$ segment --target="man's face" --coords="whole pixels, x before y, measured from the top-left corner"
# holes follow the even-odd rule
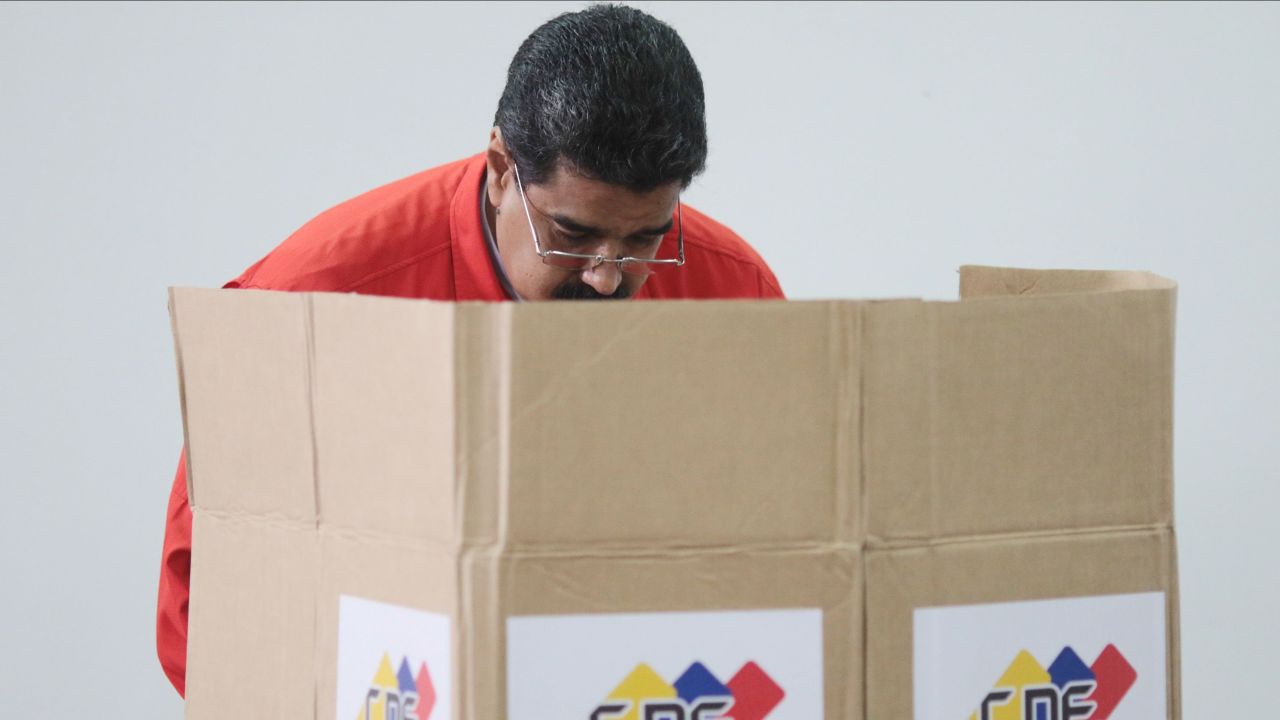
[[[671,229],[680,189],[678,182],[641,193],[585,177],[560,166],[545,181],[535,185],[523,184],[530,218],[544,249],[616,258],[625,256],[653,258],[664,234]],[[537,253],[511,161],[496,135],[491,139],[487,179],[489,199],[493,210],[490,217],[503,263],[515,291],[524,299],[624,299],[636,294],[647,278],[643,275],[622,272],[615,263],[604,263],[592,268],[570,269],[546,264]]]

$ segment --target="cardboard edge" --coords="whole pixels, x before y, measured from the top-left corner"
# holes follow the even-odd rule
[[[312,557],[314,564],[313,576],[314,584],[312,595],[312,634],[313,656],[311,679],[312,717],[319,717],[320,697],[324,684],[327,662],[320,652],[316,652],[319,639],[323,634],[321,627],[322,579],[325,573],[324,544],[319,532],[323,524],[319,472],[319,457],[316,412],[316,390],[315,307],[312,293],[303,293],[301,297],[301,320],[304,325],[306,387],[309,442],[311,459],[311,493],[313,525],[309,536],[313,549]]]
[[[832,323],[833,349],[835,355],[837,387],[834,395],[836,424],[834,445],[836,454],[833,496],[836,500],[834,527],[836,540],[859,547],[865,532],[864,410],[865,377],[864,332],[866,302],[833,302],[828,305]]]
[[[453,324],[454,400],[455,546],[457,609],[451,641],[454,661],[453,683],[457,717],[505,717],[506,710],[505,626],[501,576],[506,558],[510,456],[509,447],[511,400],[511,330],[514,308],[508,304],[469,303],[455,308]],[[473,462],[487,438],[497,438],[498,455],[484,464]],[[495,671],[488,679],[475,670],[485,661],[494,661]],[[462,398],[479,393],[479,401],[467,402]],[[481,688],[481,680],[491,684]]]
[[[182,452],[185,457],[185,476],[188,505],[193,511],[198,507],[198,502],[194,480],[195,475],[190,440],[186,365],[184,357],[184,345],[182,331],[181,307],[187,298],[193,295],[212,291],[208,289],[170,286],[167,291],[171,333],[174,347],[175,364],[177,376],[180,411],[182,422],[183,445]]]
[[[1146,271],[1073,270],[1069,269],[1037,269],[976,265],[964,265],[959,268],[959,295],[961,300],[989,297],[1094,293],[1142,290],[1174,290],[1178,285],[1171,279]]]
[[[1169,545],[1167,558],[1169,563],[1169,589],[1166,593],[1166,636],[1167,712],[1170,720],[1181,720],[1182,715],[1181,699],[1182,695],[1181,672],[1181,664],[1180,580],[1178,569],[1177,529],[1171,525],[1166,529]]]
[[[179,322],[178,315],[179,295],[184,293],[187,289],[170,286],[167,290],[167,305],[170,322],[171,337],[173,342],[175,365],[177,380],[179,400],[179,409],[182,420],[183,444],[182,452],[186,455],[189,447],[189,436],[187,412],[187,397],[182,344],[179,332]],[[186,471],[185,475],[188,504],[194,506],[194,501],[191,466],[191,459],[188,455],[186,459]]]

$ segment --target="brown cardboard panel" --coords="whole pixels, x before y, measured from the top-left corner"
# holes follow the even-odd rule
[[[194,518],[192,570],[185,717],[189,720],[264,717],[314,717],[315,616],[315,598],[319,562],[313,527],[287,521],[268,522],[197,510]]]
[[[1045,270],[980,266],[961,266],[960,271],[960,299],[996,296],[1014,296],[1093,292],[1109,292],[1135,290],[1171,290],[1177,286],[1173,281],[1148,272],[1134,271],[1062,270]]]
[[[457,617],[458,609],[457,559],[455,554],[440,547],[388,536],[371,537],[332,527],[322,527],[318,534],[321,551],[321,568],[315,601],[317,609],[315,657],[317,690],[317,720],[346,720],[346,714],[335,715],[340,597],[344,595]]]
[[[188,706],[190,717],[334,717],[339,596],[346,594],[451,617],[454,720],[505,718],[507,619],[522,616],[818,607],[823,610],[826,718],[911,718],[912,609],[1073,595],[1167,591],[1170,715],[1177,717],[1177,601],[1173,551],[1170,471],[1173,289],[1155,276],[965,268],[965,302],[442,304],[354,296],[175,290],[171,298],[197,507]]]
[[[497,543],[505,528],[507,496],[505,479],[509,477],[510,340],[512,308],[507,304],[468,303],[456,306],[454,340],[454,450],[456,474],[455,495],[459,542],[466,545],[489,546]]]
[[[567,304],[528,305],[516,308],[511,330],[509,541],[514,548],[524,545],[717,545],[766,538],[773,541],[818,541],[852,533],[857,397],[857,366],[851,345],[856,332],[856,305],[848,303],[720,303],[659,302],[589,307]]]
[[[284,293],[174,289],[170,299],[184,400],[184,414],[188,451],[190,501],[193,507],[273,515],[298,520],[315,520],[308,354],[308,296]]]
[[[1172,515],[1171,477],[1172,290],[1139,291],[974,300],[961,303],[877,303],[866,307],[864,445],[869,535],[886,542],[1011,532],[1171,523]]]
[[[594,555],[514,555],[500,560],[501,594],[484,602],[497,602],[502,617],[541,615],[804,608],[820,608],[822,612],[826,719],[852,720],[861,717],[862,569],[859,553],[852,547],[814,546],[789,549],[737,548],[720,552],[692,551],[680,554]],[[484,695],[505,696],[505,660],[501,644],[483,650],[477,659],[486,670],[499,669],[495,674],[485,673]],[[485,705],[480,713],[469,717],[505,717],[505,705]]]
[[[934,352],[933,315],[929,305],[920,301],[906,300],[873,304],[863,309],[863,333],[861,348],[863,354],[861,468],[863,486],[862,509],[865,514],[866,539],[876,541],[899,536],[926,538],[935,530],[934,510],[948,507],[935,499],[934,406]]]
[[[321,521],[326,524],[409,537],[425,537],[444,544],[454,539],[454,433],[453,313],[451,305],[381,298],[316,294],[313,300],[316,463]]]
[[[1177,717],[1178,647],[1174,542],[1171,530],[1152,529],[964,542],[907,548],[869,550],[866,554],[866,681],[868,718],[913,718],[913,610],[926,607],[1160,591],[1165,592],[1171,717]]]

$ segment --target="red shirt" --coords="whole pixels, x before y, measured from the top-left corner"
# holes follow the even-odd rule
[[[334,207],[309,222],[225,287],[297,291],[328,291],[452,301],[509,301],[494,267],[482,229],[480,211],[481,186],[486,165],[482,154],[398,180]],[[683,267],[651,276],[634,297],[638,299],[780,298],[784,296],[771,270],[749,245],[729,229],[692,208],[682,208],[687,263]],[[185,452],[180,459],[169,502],[159,587],[156,643],[162,667],[180,694],[184,693],[191,547],[191,514],[187,498]],[[676,231],[665,236],[658,255],[675,257]]]

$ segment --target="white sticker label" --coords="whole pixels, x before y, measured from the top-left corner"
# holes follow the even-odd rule
[[[1027,718],[1052,718],[1064,720],[1146,720],[1166,718],[1166,649],[1164,592],[915,609],[914,614],[913,680],[915,720],[1023,720]]]
[[[818,609],[619,614],[511,617],[507,620],[508,720],[647,720],[707,720],[722,717],[780,720],[812,720],[823,717],[822,612]]]
[[[343,595],[339,601],[337,700],[336,717],[342,720],[353,718],[360,720],[449,720],[452,716],[451,641],[449,616]]]

